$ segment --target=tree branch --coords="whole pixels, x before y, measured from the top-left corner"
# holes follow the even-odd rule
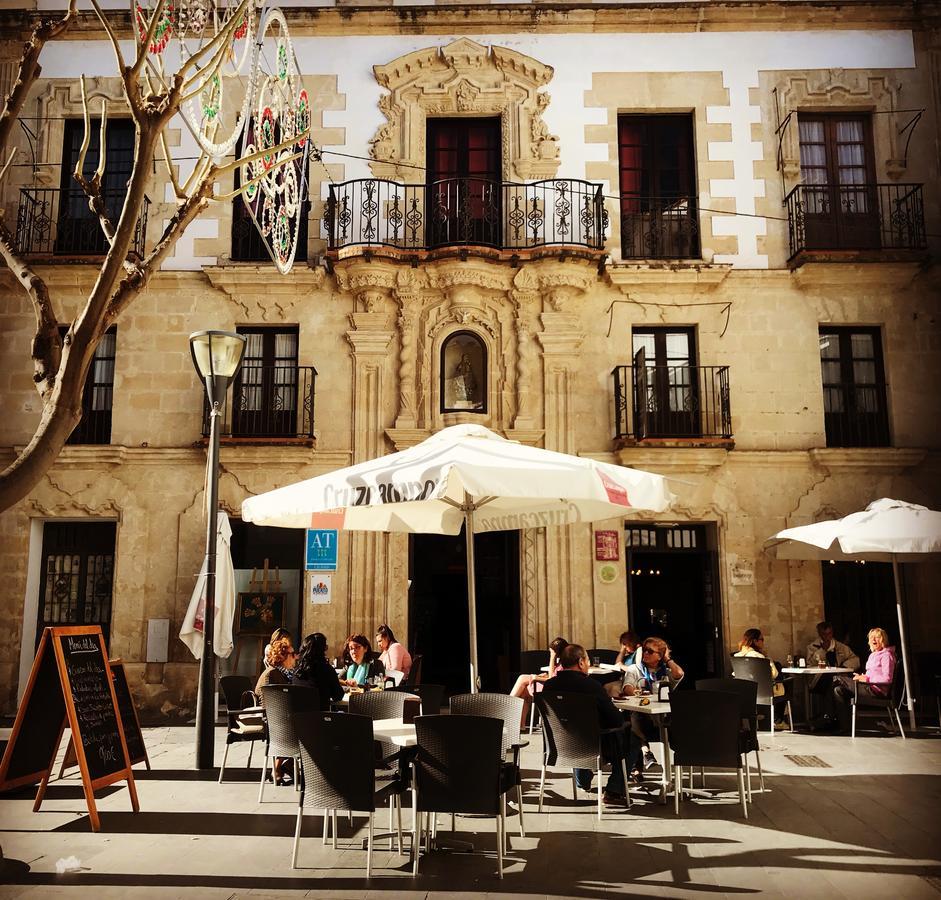
[[[80,184],[89,201],[89,209],[95,213],[104,234],[109,243],[114,239],[114,228],[107,211],[101,192],[101,182],[104,172],[106,152],[107,99],[101,96],[102,108],[99,144],[99,163],[94,176],[90,179],[85,178],[83,171],[90,139],[91,126],[85,76],[81,75],[80,82],[84,121],[84,134],[73,174],[74,179]]]

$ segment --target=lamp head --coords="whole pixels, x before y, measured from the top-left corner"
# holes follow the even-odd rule
[[[210,330],[191,334],[189,339],[194,365],[202,378],[210,383],[220,376],[228,380],[235,376],[239,368],[247,340],[245,336],[229,332]]]

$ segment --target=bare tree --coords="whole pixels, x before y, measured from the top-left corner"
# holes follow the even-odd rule
[[[102,193],[109,100],[102,94],[88,92],[82,78],[85,134],[74,173],[104,234],[105,252],[96,281],[62,339],[46,283],[22,255],[8,224],[0,216],[0,255],[26,292],[36,319],[31,351],[34,381],[43,405],[40,421],[27,447],[0,476],[0,511],[25,497],[48,471],[81,418],[83,387],[100,339],[148,284],[189,224],[213,201],[229,201],[241,193],[279,270],[286,271],[293,262],[304,195],[310,124],[307,96],[300,86],[284,15],[272,9],[261,22],[254,0],[191,0],[187,5],[158,0],[149,9],[137,4],[135,58],[125,61],[115,29],[96,0],[91,0],[98,20],[113,49],[125,104],[135,125],[134,161],[121,210],[113,218]],[[23,105],[40,75],[39,57],[45,44],[61,36],[77,20],[76,0],[71,0],[64,17],[36,24],[20,58],[18,76],[0,114],[0,147],[8,146]],[[163,159],[177,205],[155,244],[140,257],[132,251],[153,160]],[[181,120],[194,136],[200,152],[189,175],[183,178],[172,155],[166,130]],[[98,169],[89,177],[83,172],[92,132],[97,123],[101,133]],[[232,117],[223,101],[224,84],[233,83],[244,97]],[[238,188],[223,193],[216,191],[238,171],[242,174]],[[100,98],[100,121],[93,123],[91,105]],[[15,149],[0,172],[0,182],[8,175]],[[243,145],[240,156],[230,159],[240,137]]]

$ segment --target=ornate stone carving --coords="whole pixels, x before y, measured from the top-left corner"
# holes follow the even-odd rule
[[[898,141],[899,122],[894,112],[900,108],[901,86],[896,78],[890,75],[876,76],[865,70],[849,70],[836,68],[791,74],[778,86],[785,112],[799,112],[803,109],[817,111],[829,109],[867,113],[875,110],[884,114],[872,116],[875,158],[884,158],[882,169],[887,177],[898,180],[904,173],[908,164],[900,156]],[[782,156],[785,176],[792,182],[800,177],[800,154],[797,122],[793,118],[784,134],[782,145]],[[882,175],[877,169],[877,180]]]
[[[377,81],[391,93],[381,96],[378,107],[386,119],[370,141],[371,168],[375,176],[409,182],[420,182],[425,161],[424,137],[428,115],[470,114],[501,117],[504,181],[555,177],[559,166],[559,138],[551,134],[542,117],[550,101],[550,94],[540,91],[552,78],[553,68],[514,50],[496,46],[488,47],[463,37],[443,47],[433,47],[411,52],[385,65],[373,67]]]

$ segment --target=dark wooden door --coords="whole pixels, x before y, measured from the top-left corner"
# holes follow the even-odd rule
[[[500,120],[496,118],[429,119],[427,123],[427,193],[428,246],[456,244],[478,244],[500,247],[502,240],[502,169]]]
[[[45,522],[43,532],[42,567],[36,639],[37,645],[45,627],[63,625],[100,625],[107,645],[110,635],[116,526],[115,522]]]
[[[244,437],[294,437],[297,431],[298,383],[297,348],[298,342],[298,329],[240,328],[238,332],[248,337],[242,363],[233,391],[232,435]]]
[[[873,166],[871,124],[868,116],[828,115],[801,115],[798,121],[804,210],[805,238],[807,249],[878,249],[880,245],[878,197]]]

